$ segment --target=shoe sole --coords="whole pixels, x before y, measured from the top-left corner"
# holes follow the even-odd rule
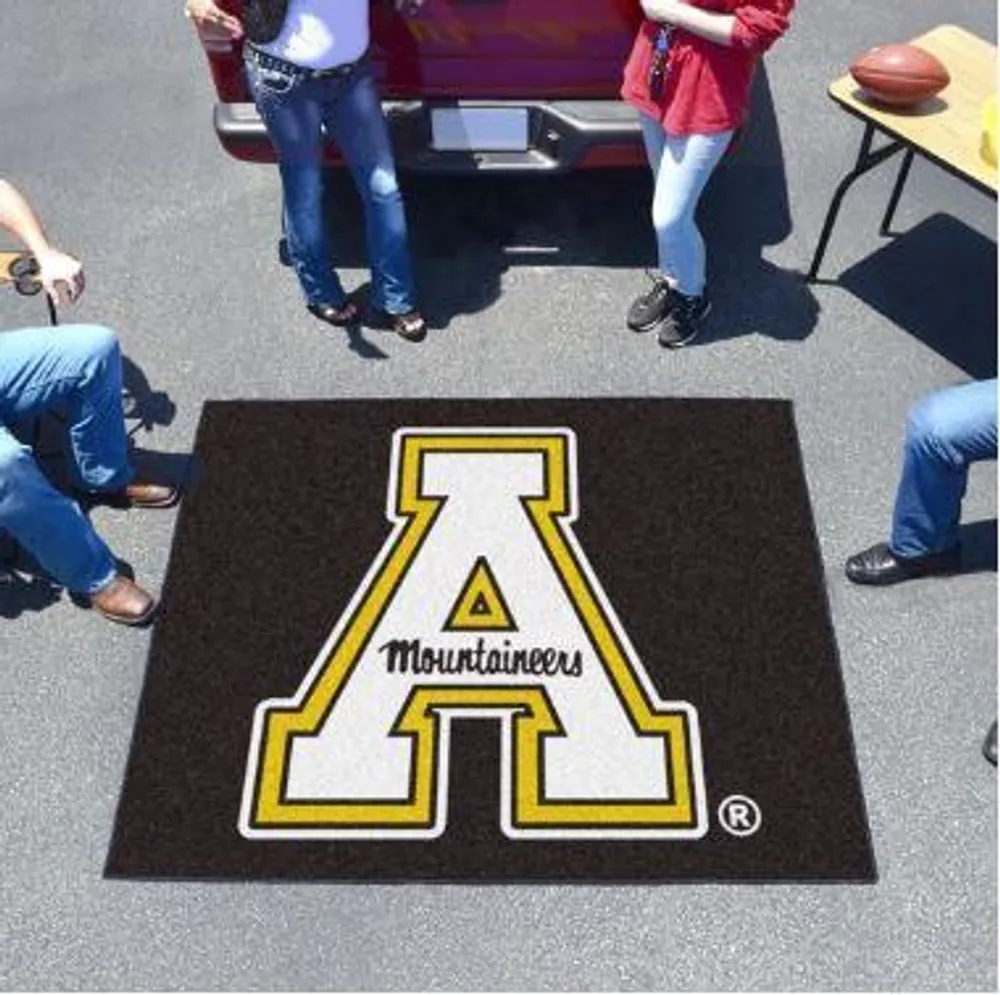
[[[678,349],[683,347],[695,339],[701,330],[703,321],[708,317],[712,310],[712,303],[709,301],[704,311],[699,317],[692,332],[684,338],[672,341],[665,341],[661,338],[658,339],[659,344],[664,348],[673,349]]]
[[[139,509],[166,509],[174,507],[179,501],[181,496],[179,492],[175,492],[170,498],[161,501],[147,502],[138,502],[131,499],[128,506]]]
[[[154,616],[159,606],[158,602],[154,601],[148,610],[139,616],[122,616],[102,609],[95,605],[91,605],[102,617],[114,623],[132,627],[142,627],[148,624]]]
[[[659,318],[647,324],[642,325],[626,320],[626,325],[629,330],[636,333],[647,333],[662,325],[669,315],[669,311]]]
[[[169,509],[178,504],[183,493],[178,488],[169,498],[159,501],[137,501],[127,497],[122,492],[107,492],[73,491],[79,501],[87,507],[104,506],[119,510],[141,509],[146,510],[152,510]]]
[[[953,577],[962,574],[961,568],[954,568],[950,567],[923,572],[918,572],[902,575],[894,575],[888,578],[884,579],[853,575],[845,570],[845,575],[848,580],[857,585],[871,587],[888,587],[903,583],[927,579]]]

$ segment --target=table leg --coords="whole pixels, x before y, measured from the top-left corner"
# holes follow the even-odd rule
[[[897,206],[908,176],[914,157],[914,151],[910,148],[905,154],[899,170],[889,202],[879,230],[880,235],[885,236],[890,235],[890,228]]]
[[[831,236],[843,198],[849,189],[858,178],[901,150],[903,146],[896,141],[876,150],[871,150],[876,128],[867,122],[855,166],[842,180],[835,191],[822,228],[821,235],[806,277],[807,283],[815,281]]]

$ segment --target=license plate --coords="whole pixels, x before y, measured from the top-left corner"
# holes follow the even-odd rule
[[[436,151],[525,151],[528,147],[528,109],[488,108],[435,108],[431,110],[432,146]]]

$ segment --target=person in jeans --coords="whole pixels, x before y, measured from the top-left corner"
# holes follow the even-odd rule
[[[639,111],[646,152],[654,178],[652,217],[658,247],[658,271],[651,287],[633,302],[625,318],[629,328],[640,333],[659,328],[658,342],[669,349],[684,346],[696,336],[711,306],[706,287],[706,251],[694,217],[697,205],[709,177],[747,115],[753,74],[758,58],[786,31],[795,0],[641,0],[644,18],[625,68],[621,97]]]
[[[71,455],[70,468],[80,491],[106,495],[117,503],[140,507],[170,507],[179,494],[174,487],[137,480],[129,461],[123,411],[121,358],[117,338],[106,327],[82,325],[21,329],[0,333],[0,529],[15,539],[53,579],[84,598],[108,620],[136,626],[149,621],[157,606],[154,598],[120,571],[114,557],[75,501],[52,486],[31,451],[12,431],[21,422],[55,409],[66,419]],[[51,246],[35,214],[16,188],[0,179],[0,224],[23,242],[39,264],[39,281],[54,300],[76,300],[85,289],[81,263]]]
[[[846,577],[856,584],[885,586],[919,577],[955,573],[961,568],[961,550],[958,532],[962,500],[966,490],[969,466],[974,462],[997,458],[997,379],[991,379],[936,391],[923,398],[910,412],[904,446],[902,473],[895,499],[890,538],[848,558],[845,565]],[[992,722],[981,749],[990,764],[997,765],[997,721]]]
[[[331,265],[328,233],[323,211],[323,151],[328,136],[334,140],[348,166],[363,203],[376,316],[407,340],[420,341],[427,327],[417,308],[404,207],[397,180],[392,148],[369,57],[369,0],[245,0],[241,20],[209,0],[187,0],[186,12],[203,34],[244,39],[245,66],[254,100],[277,153],[284,198],[284,214],[288,250],[311,314],[336,326],[349,326],[361,319],[356,305],[349,298]],[[405,0],[407,10],[417,6],[421,0]]]
[[[960,568],[959,520],[970,463],[997,458],[997,379],[974,382],[930,393],[910,412],[905,440],[902,473],[896,494],[890,538],[847,559],[845,573],[854,584],[887,585],[921,576],[952,573]]]

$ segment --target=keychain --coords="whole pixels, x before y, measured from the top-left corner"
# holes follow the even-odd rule
[[[672,28],[666,25],[661,25],[656,36],[653,60],[650,71],[648,83],[650,95],[653,100],[658,100],[662,97],[665,79],[669,72],[667,61],[672,35]]]

